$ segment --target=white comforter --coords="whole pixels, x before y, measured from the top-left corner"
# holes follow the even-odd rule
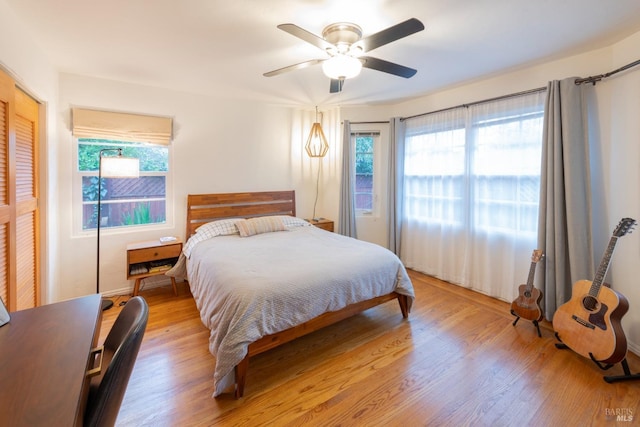
[[[187,264],[188,280],[204,325],[210,329],[210,351],[216,358],[214,377],[214,397],[225,391],[235,383],[234,368],[247,354],[248,345],[266,335],[276,333],[309,320],[323,313],[338,310],[350,304],[393,292],[409,296],[409,308],[414,298],[413,287],[404,267],[396,255],[382,247],[309,226],[245,237],[237,235],[215,237],[198,243],[192,247]]]

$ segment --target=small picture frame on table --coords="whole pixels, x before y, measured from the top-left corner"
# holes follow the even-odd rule
[[[10,322],[10,316],[8,311],[1,297],[0,300],[0,327]]]

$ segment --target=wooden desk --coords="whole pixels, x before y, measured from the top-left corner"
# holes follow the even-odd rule
[[[81,425],[88,392],[89,378],[85,375],[88,367],[90,349],[97,344],[101,318],[101,297],[97,294],[11,313],[11,321],[0,328],[0,426],[66,426]]]

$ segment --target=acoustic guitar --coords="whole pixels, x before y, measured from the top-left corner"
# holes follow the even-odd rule
[[[564,344],[577,353],[596,362],[615,364],[625,359],[627,351],[627,342],[620,322],[622,317],[627,311],[629,307],[627,299],[621,294],[606,286],[602,286],[617,240],[631,231],[636,221],[630,218],[623,218],[615,229],[605,252],[593,281],[579,280],[573,286],[571,299],[559,307],[553,317],[553,326],[556,332],[556,337]]]
[[[511,313],[515,316],[532,321],[539,322],[543,317],[543,313],[540,304],[542,297],[542,293],[539,289],[535,288],[533,284],[536,266],[539,261],[544,257],[542,250],[537,249],[533,251],[527,283],[519,286],[519,296],[511,303]]]

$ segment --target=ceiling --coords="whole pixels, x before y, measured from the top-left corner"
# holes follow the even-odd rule
[[[60,71],[188,92],[209,94],[238,99],[253,99],[285,105],[346,105],[387,103],[418,96],[501,72],[610,45],[640,30],[640,0],[433,0],[226,0],[4,0],[14,10],[19,20],[29,28],[36,42]],[[328,24],[345,21],[359,24],[365,37],[412,17],[424,22],[425,30],[371,51],[368,55],[417,69],[417,75],[407,79],[365,68],[358,77],[346,81],[342,93],[329,94],[329,80],[318,65],[273,77],[263,77],[264,72],[312,59],[328,57],[320,49],[276,28],[280,23],[293,23],[318,36]]]

